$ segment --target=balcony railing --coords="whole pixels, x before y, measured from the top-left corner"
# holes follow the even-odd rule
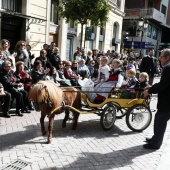
[[[165,24],[166,22],[166,18],[164,14],[154,8],[151,8],[147,9],[125,9],[125,13],[126,13],[124,18],[127,19],[134,17],[138,18],[139,17],[144,17],[149,19],[153,19],[157,21]]]
[[[119,10],[121,6],[121,0],[111,0],[109,1],[111,5],[116,6]]]

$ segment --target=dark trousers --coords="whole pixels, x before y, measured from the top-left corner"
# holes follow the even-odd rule
[[[2,100],[3,100],[2,109],[4,115],[5,115],[9,112],[11,103],[11,94],[9,92],[5,91],[5,95]]]
[[[20,90],[20,91],[14,88],[12,88],[10,92],[12,96],[12,97],[16,98],[16,110],[23,109],[27,107],[28,106],[29,106],[28,94],[27,91],[23,90]]]
[[[160,147],[162,144],[164,136],[165,131],[167,126],[167,122],[170,118],[170,112],[161,112],[157,111],[156,115],[155,113],[154,126],[154,135],[153,135],[151,144],[156,147]]]
[[[152,85],[153,84],[154,76],[150,75],[149,76],[149,85]]]

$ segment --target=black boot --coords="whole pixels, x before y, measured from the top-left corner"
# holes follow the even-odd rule
[[[31,113],[31,112],[27,107],[23,109],[21,109],[22,114],[23,113]]]
[[[8,113],[10,112],[6,112],[2,115],[4,115],[4,117],[9,118],[12,116]]]
[[[28,107],[29,110],[35,110],[32,102],[31,101]]]
[[[16,110],[16,113],[17,115],[22,117],[23,115],[21,111],[20,110]]]

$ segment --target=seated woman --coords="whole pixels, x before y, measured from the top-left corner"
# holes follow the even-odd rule
[[[71,84],[70,80],[66,79],[65,78],[62,72],[58,70],[57,71],[55,67],[52,67],[50,70],[49,74],[48,78],[49,76],[49,80],[55,82],[58,86],[65,87],[71,86]],[[59,67],[60,69],[60,66]]]
[[[48,68],[44,69],[46,70],[43,69],[41,61],[38,60],[34,62],[34,64],[33,68],[31,72],[32,82],[32,84],[34,84],[41,80],[47,80],[47,74],[49,73],[50,69]]]
[[[65,62],[65,66],[64,73],[65,78],[70,80],[71,81],[71,85],[73,86],[77,86],[78,84],[78,79],[82,79],[83,78],[79,75],[77,75],[72,71],[71,67],[71,63],[72,62],[69,61]]]
[[[25,84],[24,85],[24,90],[26,90],[28,92],[30,88],[31,84],[31,80],[32,80],[31,76],[24,70],[25,64],[24,62],[20,61],[19,60],[16,64],[16,71],[14,73],[17,78],[20,79],[21,83]]]
[[[14,75],[14,73],[11,69],[11,62],[9,61],[4,61],[3,66],[2,64],[3,69],[0,72],[1,81],[4,87],[4,89],[10,93],[11,93],[12,97],[15,97],[17,99],[16,102],[16,114],[19,116],[23,116],[22,112],[30,113],[30,111],[27,107],[29,106],[28,93],[23,88],[22,89],[23,85],[20,81],[20,79],[16,79],[18,78]]]
[[[90,72],[88,68],[85,64],[85,60],[83,59],[81,59],[78,65],[78,74],[83,78],[81,79],[88,78],[90,77]]]
[[[124,77],[122,69],[121,71],[122,62],[118,59],[114,59],[111,64],[111,69],[109,77],[107,81],[108,82],[103,82],[96,90],[96,92],[95,90],[96,96],[94,102],[96,103],[100,103],[106,98],[108,98],[109,93],[113,88],[117,88],[116,89],[121,87],[123,83]],[[101,92],[103,93],[100,93]]]
[[[94,60],[90,60],[88,66],[89,71],[90,73],[90,77],[93,78],[94,76],[94,69],[95,61]]]
[[[59,67],[58,65],[59,68],[56,73],[57,80],[60,84],[60,86],[65,86],[63,87],[71,86],[71,84],[70,80],[65,78],[64,73],[64,65],[62,61],[59,63]]]

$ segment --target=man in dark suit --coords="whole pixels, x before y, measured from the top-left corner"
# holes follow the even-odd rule
[[[143,91],[145,97],[149,94],[158,94],[157,113],[155,114],[154,127],[154,134],[152,138],[151,139],[147,138],[146,139],[147,144],[143,145],[144,148],[149,149],[158,149],[160,148],[162,144],[165,131],[166,130],[167,122],[170,118],[170,49],[165,49],[161,52],[160,59],[163,69],[162,75],[159,83],[154,84],[152,87],[145,89],[144,93]]]
[[[140,66],[140,72],[147,72],[149,76],[149,84],[151,85],[153,84],[154,76],[155,72],[156,74],[156,59],[157,58],[153,57],[154,51],[153,49],[150,49],[147,56],[142,59]]]

